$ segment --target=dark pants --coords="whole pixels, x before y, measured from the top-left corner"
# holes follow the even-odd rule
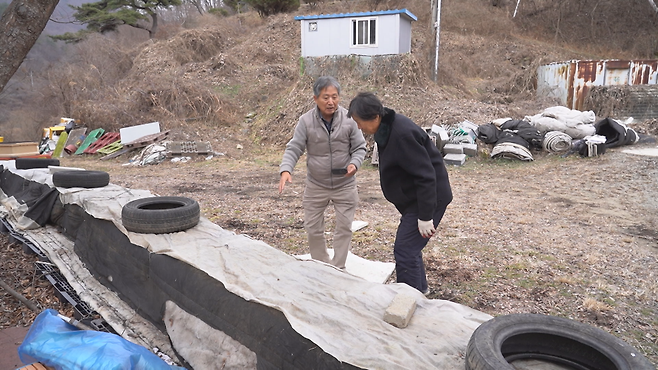
[[[426,292],[428,288],[424,263],[422,257],[422,250],[430,239],[422,237],[418,229],[418,215],[414,213],[406,213],[401,216],[400,223],[397,230],[394,246],[394,253],[396,264],[396,274],[398,283],[405,283],[413,287],[422,292]],[[441,207],[434,212],[433,220],[435,228],[439,224],[445,212],[445,207]]]

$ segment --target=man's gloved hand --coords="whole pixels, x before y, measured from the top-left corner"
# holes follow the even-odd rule
[[[425,238],[430,238],[435,232],[436,231],[433,224],[433,220],[425,221],[423,221],[419,219],[418,222],[418,228],[421,235]]]

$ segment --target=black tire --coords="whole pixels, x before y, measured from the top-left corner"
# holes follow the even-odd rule
[[[511,314],[496,317],[480,325],[474,332],[468,344],[466,354],[466,370],[514,370],[511,362],[523,359],[533,359],[561,364],[573,369],[620,370],[655,370],[654,366],[636,350],[618,338],[598,328],[572,320],[558,317],[536,314]]]
[[[45,158],[15,158],[15,165],[16,169],[25,169],[44,168],[48,168],[48,166],[59,166],[60,164],[59,159]]]
[[[66,170],[68,171],[61,171],[53,173],[53,178],[52,176],[53,184],[57,187],[70,188],[74,187],[95,188],[103,187],[109,184],[109,173],[102,171]]]
[[[151,197],[134,200],[126,204],[122,209],[122,224],[129,231],[140,233],[148,233],[155,234],[170,233],[187,230],[197,225],[200,218],[200,208],[198,202],[192,199],[184,197],[165,197]]]

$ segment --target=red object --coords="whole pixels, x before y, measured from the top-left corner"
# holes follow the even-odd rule
[[[64,148],[64,151],[69,154],[75,153],[78,147],[72,143]]]
[[[0,157],[0,160],[14,160],[17,158],[52,158],[52,152],[47,152],[49,153],[30,155],[23,156],[5,157]]]
[[[102,148],[105,146],[115,142],[120,139],[120,133],[112,132],[108,132],[103,134],[100,138],[91,144],[88,148],[83,151],[83,153],[88,154],[96,154],[97,150]]]

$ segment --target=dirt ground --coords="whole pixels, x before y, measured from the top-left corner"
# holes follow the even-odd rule
[[[430,298],[451,300],[493,315],[527,312],[563,316],[599,327],[623,339],[646,355],[654,363],[658,363],[658,231],[657,158],[623,153],[625,148],[609,149],[604,155],[593,158],[535,153],[536,161],[493,160],[483,156],[469,158],[465,166],[448,168],[455,198],[439,227],[439,234],[431,240],[424,252],[431,292]],[[137,166],[130,164],[130,154],[106,162],[94,157],[61,158],[62,165],[110,172],[112,183],[129,188],[150,190],[153,194],[185,196],[200,202],[203,216],[224,228],[256,238],[290,254],[307,254],[301,200],[306,166],[300,161],[293,176],[293,182],[282,195],[278,194],[278,165],[283,150],[270,150],[249,154],[223,144],[226,150],[210,158],[205,155],[193,157],[186,163],[166,161],[157,165]],[[393,262],[392,246],[399,214],[382,196],[376,167],[367,162],[357,174],[360,202],[355,219],[368,222],[368,226],[353,235],[352,253],[366,259]],[[3,238],[0,277],[43,308],[69,309],[54,298],[52,287],[34,273],[34,256],[25,255],[19,246],[10,244]],[[1,302],[0,328],[30,324],[35,314],[5,293]],[[633,149],[656,146],[655,136],[646,136],[646,144],[637,144]],[[327,238],[331,240],[333,211],[328,212]]]
[[[537,153],[533,162],[472,157],[461,167],[448,167],[455,198],[440,225],[438,233],[424,250],[432,298],[455,301],[493,315],[526,312],[564,316],[599,327],[621,338],[641,351],[655,364],[658,360],[658,257],[658,229],[657,158],[624,153],[625,147],[608,150],[604,155],[594,158]],[[83,158],[62,159],[62,165],[108,171],[111,175],[111,182],[128,188],[147,189],[158,195],[186,196],[198,200],[205,217],[224,228],[256,238],[290,254],[307,253],[303,223],[302,197],[305,172],[303,163],[298,164],[291,183],[282,195],[278,194],[278,166],[282,150],[243,156],[239,151],[234,155],[198,156],[185,163],[166,161],[157,165],[139,166],[129,165],[129,156],[111,161]],[[367,163],[357,174],[360,202],[355,219],[368,222],[368,226],[353,235],[352,253],[367,259],[393,262],[392,246],[399,214],[382,196],[376,167]],[[327,238],[331,239],[333,213],[328,211]],[[655,139],[650,136],[648,142],[632,148],[655,147]]]

